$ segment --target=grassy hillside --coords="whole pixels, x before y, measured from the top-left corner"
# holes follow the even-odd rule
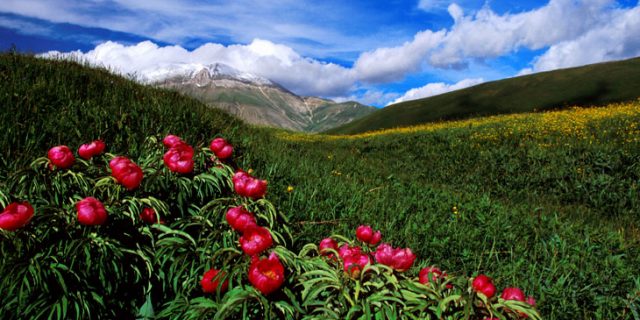
[[[640,102],[594,109],[572,109],[567,111],[504,116],[445,123],[358,136],[307,135],[247,126],[229,116],[171,92],[143,87],[100,70],[88,69],[72,63],[44,61],[28,57],[4,54],[0,56],[0,160],[0,189],[14,180],[14,173],[27,167],[32,160],[46,154],[48,147],[58,144],[78,145],[99,136],[107,141],[110,153],[136,153],[147,135],[179,134],[195,146],[203,146],[211,136],[223,135],[236,145],[238,165],[269,181],[268,198],[292,220],[296,245],[315,242],[332,233],[352,234],[355,227],[366,222],[383,232],[384,240],[411,249],[425,262],[414,269],[435,263],[452,274],[491,274],[499,287],[517,285],[535,295],[544,319],[632,319],[640,308],[640,278],[637,267],[640,263],[640,130]]]
[[[622,61],[595,64],[586,66],[553,71],[485,83],[472,87],[436,96],[396,104],[382,109],[372,114],[340,127],[329,130],[326,133],[343,134],[352,134],[375,130],[416,125],[428,122],[494,115],[559,109],[576,105],[595,105],[632,100],[640,96],[638,89],[640,85],[640,57]]]

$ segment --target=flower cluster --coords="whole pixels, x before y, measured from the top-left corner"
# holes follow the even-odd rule
[[[399,272],[403,272],[411,268],[416,258],[415,254],[408,248],[393,248],[390,244],[384,243],[380,244],[373,253],[367,253],[361,246],[351,246],[346,243],[339,247],[337,242],[331,238],[324,238],[319,245],[319,250],[322,255],[328,257],[333,260],[335,257],[333,251],[337,252],[339,257],[342,261],[344,272],[348,275],[355,278],[359,276],[361,272],[368,264],[372,264],[374,260],[379,264],[386,265]],[[380,230],[374,231],[369,225],[361,225],[356,230],[356,238],[365,244],[374,246],[381,241],[382,237]]]
[[[472,282],[472,287],[474,291],[485,296],[489,300],[493,298],[497,290],[491,278],[483,274],[479,274]],[[529,296],[525,298],[525,294],[520,288],[514,287],[507,287],[501,292],[500,298],[504,300],[513,300],[523,302],[525,302],[533,307],[537,306],[534,296]]]

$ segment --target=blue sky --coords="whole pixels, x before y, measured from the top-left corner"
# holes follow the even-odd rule
[[[241,70],[267,77],[302,95],[314,95],[340,100],[356,100],[376,106],[432,95],[488,81],[525,74],[604,61],[640,56],[640,6],[637,0],[556,0],[544,1],[466,0],[452,1],[432,0],[344,1],[270,0],[199,1],[189,0],[3,0],[0,4],[0,49],[5,50],[13,45],[22,52],[68,54],[129,74],[150,75],[160,68],[182,63],[203,64],[222,62]]]

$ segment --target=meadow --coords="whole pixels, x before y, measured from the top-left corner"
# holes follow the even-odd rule
[[[312,135],[248,126],[236,119],[172,92],[143,87],[102,70],[89,69],[74,63],[45,61],[13,54],[0,55],[0,124],[0,188],[13,189],[34,159],[44,156],[50,146],[60,144],[78,145],[99,136],[109,142],[109,152],[142,155],[148,135],[160,138],[171,132],[198,146],[205,146],[212,135],[222,135],[237,148],[233,164],[269,181],[268,200],[290,220],[294,251],[332,234],[352,235],[357,225],[368,224],[382,232],[385,240],[413,250],[420,260],[414,270],[433,264],[453,275],[472,276],[483,273],[493,276],[498,287],[518,286],[535,296],[543,319],[640,319],[640,225],[640,101],[589,108],[572,108],[568,110],[507,115],[439,123],[347,136]],[[2,270],[9,268],[7,256],[2,256]]]

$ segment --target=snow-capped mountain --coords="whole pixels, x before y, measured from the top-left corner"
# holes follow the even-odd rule
[[[313,97],[299,97],[273,81],[256,75],[238,70],[230,66],[220,63],[210,65],[194,64],[180,64],[168,65],[141,72],[138,76],[139,81],[157,86],[176,90],[200,100],[210,106],[223,109],[253,124],[279,127],[299,131],[322,131],[351,121],[366,115],[377,109],[362,105],[356,102],[336,103],[330,100]]]

